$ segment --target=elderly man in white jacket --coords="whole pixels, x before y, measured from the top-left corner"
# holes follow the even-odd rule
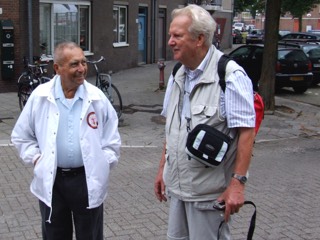
[[[24,162],[34,166],[34,176],[31,185],[31,192],[39,199],[42,222],[43,239],[60,239],[67,240],[72,239],[74,225],[77,240],[103,240],[103,203],[107,196],[109,170],[117,164],[120,154],[120,146],[121,142],[118,130],[118,119],[115,111],[103,92],[85,80],[87,69],[86,59],[82,50],[78,45],[72,42],[66,42],[58,45],[55,50],[54,59],[54,69],[57,74],[50,82],[41,85],[32,93],[15,126],[12,133],[12,141]]]

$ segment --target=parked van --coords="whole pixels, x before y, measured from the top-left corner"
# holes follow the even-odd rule
[[[236,29],[240,31],[245,31],[245,24],[240,22],[237,22],[233,24],[233,29]]]

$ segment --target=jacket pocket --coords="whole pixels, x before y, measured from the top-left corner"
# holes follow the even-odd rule
[[[43,174],[46,172],[43,169],[45,168],[45,164],[43,160],[43,154],[41,154],[36,163],[33,170],[34,176],[34,177],[38,178],[43,179]]]

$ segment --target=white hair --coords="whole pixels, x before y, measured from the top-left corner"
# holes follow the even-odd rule
[[[209,47],[211,46],[214,34],[216,30],[217,24],[211,15],[203,8],[199,6],[194,4],[192,4],[180,9],[174,9],[171,14],[172,18],[172,19],[178,16],[185,15],[183,16],[188,16],[191,20],[192,22],[188,30],[194,38],[198,37],[201,34],[203,34],[205,38],[205,45]]]

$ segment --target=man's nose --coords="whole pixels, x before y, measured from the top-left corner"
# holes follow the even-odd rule
[[[168,41],[168,45],[171,46],[174,44],[174,41],[172,37],[170,37]]]
[[[84,72],[86,70],[87,66],[86,64],[79,64],[78,69],[76,69],[80,72]]]

